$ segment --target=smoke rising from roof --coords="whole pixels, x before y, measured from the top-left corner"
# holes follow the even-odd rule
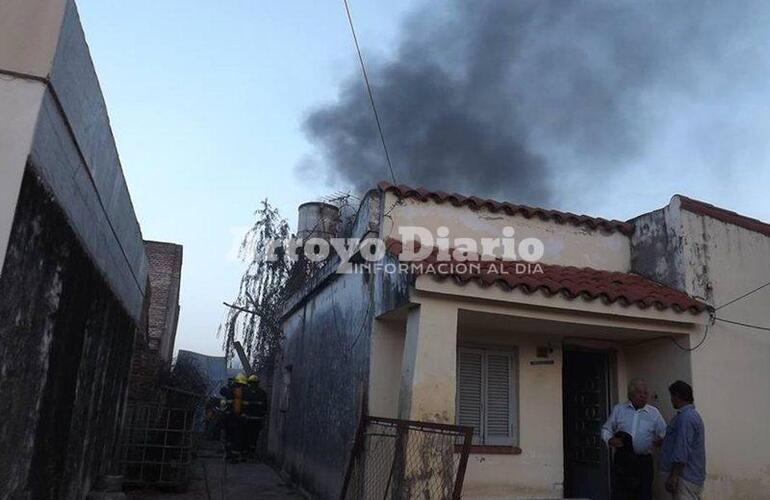
[[[676,142],[677,162],[687,157],[707,174],[710,166],[720,170],[745,157],[756,106],[767,108],[770,61],[770,2],[683,1],[679,2],[516,0],[445,1],[425,4],[405,19],[398,48],[386,60],[366,60],[398,182],[546,206],[587,184],[587,177],[619,175],[644,166],[646,176],[673,166],[661,163],[655,148]],[[331,184],[346,184],[363,191],[388,178],[386,162],[358,67],[341,86],[337,101],[312,109],[303,126],[322,159]],[[361,33],[366,56],[367,36]]]

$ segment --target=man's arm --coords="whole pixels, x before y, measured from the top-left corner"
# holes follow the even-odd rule
[[[674,468],[679,464],[683,465],[689,462],[690,451],[694,433],[694,427],[692,421],[687,418],[685,414],[678,417],[681,418],[685,421],[679,422],[679,427],[676,434],[676,440],[674,446],[671,460]]]
[[[679,418],[685,418],[685,421],[679,422],[679,427],[673,448],[671,460],[672,464],[670,473],[665,484],[666,490],[671,493],[675,493],[678,489],[679,480],[686,465],[689,461],[690,447],[693,440],[694,428],[693,424],[686,416],[680,415]]]
[[[609,446],[616,446],[620,440],[616,440],[616,438],[613,438],[617,424],[617,418],[618,410],[619,406],[615,406],[612,411],[607,420],[602,427],[601,432],[601,436],[603,441]]]
[[[660,412],[656,408],[655,413],[654,435],[653,442],[655,446],[660,446],[666,434],[667,429],[667,425],[665,421]]]

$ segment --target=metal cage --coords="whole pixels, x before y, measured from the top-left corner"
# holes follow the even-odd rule
[[[121,464],[126,484],[136,486],[160,486],[179,487],[187,484],[192,456],[193,409],[173,408],[154,405],[134,405],[127,408],[122,440]]]

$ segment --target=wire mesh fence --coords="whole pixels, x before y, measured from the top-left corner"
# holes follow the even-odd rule
[[[342,500],[407,500],[411,499],[432,500],[457,500],[461,498],[462,486],[473,434],[472,427],[371,417],[363,417],[354,443],[340,498]]]
[[[125,424],[123,431],[121,461],[126,484],[138,486],[184,486],[188,481],[192,449],[193,409],[173,408],[154,405],[132,405],[127,408]]]

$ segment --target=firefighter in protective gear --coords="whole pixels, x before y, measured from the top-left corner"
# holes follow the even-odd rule
[[[246,453],[252,457],[256,456],[257,444],[267,411],[267,396],[265,392],[259,385],[259,379],[257,375],[252,375],[248,377],[248,387],[246,399],[246,406],[244,407],[245,429]]]
[[[241,373],[234,378],[232,383],[220,390],[226,410],[225,423],[226,443],[227,457],[235,461],[239,461],[246,450],[245,431],[245,422],[243,416],[245,403],[248,396],[248,379],[245,374]]]

